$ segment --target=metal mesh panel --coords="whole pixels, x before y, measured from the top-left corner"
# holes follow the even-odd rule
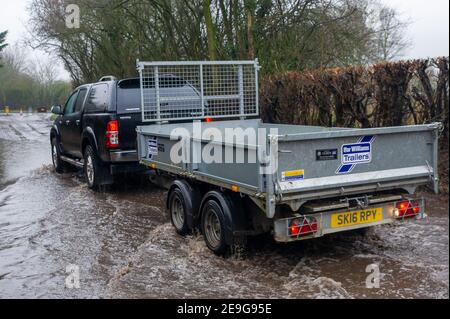
[[[220,62],[137,62],[141,80],[142,108],[143,122],[166,121],[211,118],[239,117],[254,116],[258,115],[258,76],[259,66],[257,61],[224,61]]]

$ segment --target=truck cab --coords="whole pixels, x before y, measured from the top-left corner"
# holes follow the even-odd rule
[[[141,85],[140,78],[130,78],[119,80],[112,76],[105,76],[96,83],[82,85],[71,93],[64,106],[53,107],[52,111],[57,117],[51,130],[50,137],[52,148],[52,157],[55,170],[60,173],[69,165],[75,166],[84,170],[87,182],[90,188],[95,189],[102,185],[113,184],[114,176],[121,173],[140,172],[146,171],[144,167],[139,165],[137,153],[137,126],[142,125],[141,97]],[[170,74],[166,74],[159,79],[158,84],[149,83],[148,93],[150,97],[148,101],[155,106],[145,110],[148,114],[156,113],[156,91],[178,98],[161,103],[161,110],[160,115],[170,117],[174,114],[184,117],[189,117],[202,112],[200,94],[191,83],[181,77]],[[203,105],[207,106],[206,101]]]

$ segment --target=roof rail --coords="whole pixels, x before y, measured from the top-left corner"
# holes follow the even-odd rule
[[[111,81],[115,81],[118,79],[114,76],[110,75],[108,76],[104,76],[100,78],[99,82],[106,82]]]

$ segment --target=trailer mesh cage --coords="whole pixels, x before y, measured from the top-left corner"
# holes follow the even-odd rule
[[[142,122],[180,121],[184,120],[213,118],[243,118],[251,116],[258,116],[259,112],[258,89],[258,79],[259,65],[257,60],[253,61],[226,61],[192,62],[137,62],[140,79],[142,106]]]

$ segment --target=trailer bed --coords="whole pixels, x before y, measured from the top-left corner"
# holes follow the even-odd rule
[[[141,78],[142,122],[147,124],[137,128],[139,161],[157,173],[152,175],[153,180],[168,189],[167,204],[172,223],[179,234],[183,235],[195,228],[200,228],[208,248],[219,254],[234,245],[241,245],[245,237],[270,232],[277,242],[287,242],[314,238],[333,233],[360,229],[425,216],[425,202],[413,196],[419,186],[428,185],[438,192],[438,141],[441,123],[412,126],[363,129],[267,124],[256,118],[259,114],[258,79],[259,65],[256,61],[149,62],[138,62],[138,70]]]
[[[309,200],[395,189],[402,189],[412,194],[418,186],[430,184],[437,190],[438,177],[437,168],[439,124],[387,128],[365,129],[330,128],[303,126],[264,124],[259,120],[240,120],[208,123],[200,123],[156,124],[138,127],[139,158],[142,164],[181,176],[237,191],[259,199],[265,203],[267,217],[273,217],[276,205],[287,204],[297,209]],[[247,130],[254,131],[263,130],[267,132],[266,138],[257,138],[255,143],[228,143],[219,138],[227,135],[227,130],[236,128],[243,131]],[[177,130],[187,135],[183,143],[189,150],[189,160],[175,165],[170,155],[172,147],[181,141],[181,137],[175,138]],[[210,163],[194,157],[204,152],[205,147],[221,150],[220,161]],[[245,161],[238,163],[227,163],[225,155],[228,151],[235,155],[238,149],[245,153]],[[274,168],[272,173],[263,170],[268,166],[267,161]],[[265,152],[265,160],[261,160],[261,153]],[[256,157],[256,161],[248,160]]]

